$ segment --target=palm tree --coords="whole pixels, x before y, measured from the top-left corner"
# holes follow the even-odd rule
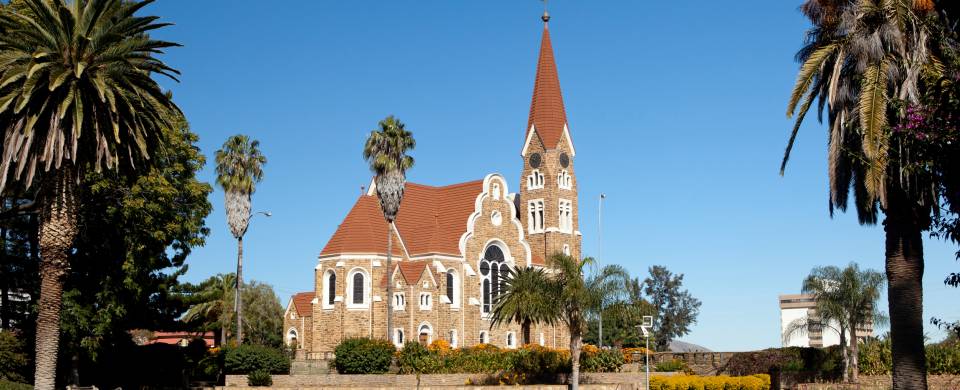
[[[583,277],[585,267],[594,263],[593,258],[587,257],[581,261],[561,253],[557,253],[549,258],[548,267],[554,271],[552,275],[552,286],[548,286],[548,294],[554,298],[555,304],[559,310],[559,319],[567,325],[570,333],[570,346],[572,365],[570,384],[573,390],[579,389],[579,362],[582,343],[582,336],[586,329],[585,311],[590,305],[594,298]]]
[[[197,286],[190,286],[186,289],[191,290],[189,301],[193,303],[184,316],[184,321],[190,323],[200,322],[205,329],[218,329],[220,333],[220,345],[226,345],[228,327],[231,319],[230,302],[230,293],[234,291],[236,284],[236,278],[234,274],[218,274],[208,279]]]
[[[238,345],[243,343],[242,310],[243,306],[241,296],[241,291],[243,283],[242,270],[243,248],[242,240],[248,228],[251,215],[251,197],[263,175],[262,167],[267,161],[266,157],[259,151],[259,141],[251,139],[245,135],[238,134],[227,139],[220,150],[216,151],[216,164],[217,182],[224,191],[227,219],[231,232],[237,240],[237,263],[235,297],[237,331],[236,336]]]
[[[392,251],[393,225],[403,197],[405,182],[405,172],[414,165],[414,159],[406,153],[415,148],[415,141],[410,131],[405,130],[404,124],[391,115],[378,123],[379,130],[372,130],[365,143],[363,151],[363,157],[369,164],[371,170],[375,175],[375,187],[385,220],[388,224],[386,264],[387,272],[387,316],[386,339],[391,341],[392,317],[392,306],[389,302],[393,295],[392,270]]]
[[[104,168],[126,174],[149,165],[151,154],[163,141],[162,129],[170,127],[179,110],[152,77],[156,72],[176,80],[177,72],[154,56],[175,43],[150,39],[147,32],[166,26],[155,18],[134,15],[152,1],[90,0],[22,0],[0,10],[0,128],[3,134],[3,148],[0,163],[0,192],[6,188],[8,179],[29,188],[37,181],[40,212],[39,242],[41,251],[39,312],[37,321],[35,389],[53,389],[55,384],[63,281],[69,270],[69,254],[78,230],[78,184],[84,170]]]
[[[846,370],[850,370],[849,379],[854,382],[858,382],[858,346],[857,329],[884,322],[886,317],[875,310],[884,284],[884,277],[882,273],[869,269],[861,271],[856,263],[852,263],[843,269],[833,266],[815,268],[805,280],[803,286],[804,293],[813,295],[817,302],[817,311],[829,312],[829,317],[835,319],[851,338],[848,345],[841,335],[845,370],[844,377],[848,378]]]
[[[806,43],[796,55],[802,64],[788,105],[787,116],[797,115],[781,167],[782,175],[800,126],[809,110],[816,104],[819,119],[823,118],[824,107],[827,114],[830,211],[847,209],[849,193],[853,189],[855,207],[861,224],[876,224],[878,211],[885,213],[886,251],[886,275],[890,285],[889,304],[894,365],[893,376],[894,389],[926,388],[926,374],[923,341],[922,286],[923,258],[921,233],[929,228],[937,197],[924,172],[902,168],[910,164],[911,155],[900,153],[901,146],[889,130],[889,125],[899,114],[894,101],[917,102],[923,86],[922,75],[935,75],[943,71],[929,47],[931,35],[926,20],[934,8],[930,0],[806,0],[800,8],[813,25],[807,34]]]
[[[630,281],[630,276],[627,270],[620,265],[612,264],[603,267],[598,270],[594,270],[586,281],[587,290],[589,293],[589,300],[587,308],[587,312],[598,319],[598,343],[601,348],[603,345],[603,315],[605,308],[609,307],[615,303],[626,299],[627,286]],[[621,305],[617,305],[617,309],[624,309],[628,306]]]
[[[491,328],[506,322],[515,322],[521,324],[522,344],[531,344],[530,331],[533,323],[553,324],[557,319],[556,303],[544,291],[550,282],[549,278],[543,268],[523,267],[510,270],[501,284],[501,293],[496,300],[494,309],[491,315]]]

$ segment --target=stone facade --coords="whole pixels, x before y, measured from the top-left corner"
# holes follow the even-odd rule
[[[284,313],[283,327],[285,344],[297,350],[305,351],[313,342],[313,315],[311,302],[314,297],[313,292],[297,293],[291,298]]]

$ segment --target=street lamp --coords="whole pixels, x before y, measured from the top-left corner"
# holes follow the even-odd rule
[[[640,329],[645,339],[646,350],[645,351],[645,365],[646,373],[645,377],[646,383],[646,389],[650,390],[649,389],[650,374],[649,367],[649,356],[650,352],[649,347],[649,330],[653,325],[653,316],[643,316],[642,324],[638,326]]]
[[[261,214],[265,216],[266,217],[272,217],[272,213],[269,211],[259,211],[254,214],[254,215],[259,214]]]
[[[235,300],[234,313],[240,312],[242,306],[241,296],[242,280],[242,263],[238,261],[236,277]],[[273,214],[269,211],[258,211],[253,213],[251,217],[260,214],[270,218]],[[238,329],[238,332],[242,332],[242,318],[238,315],[237,317],[238,321],[237,325]],[[248,224],[249,227],[249,221]]]

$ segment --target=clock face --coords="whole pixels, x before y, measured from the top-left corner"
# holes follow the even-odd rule
[[[529,163],[532,168],[538,168],[541,164],[541,155],[538,153],[534,153],[530,155],[529,159]]]
[[[567,168],[569,165],[569,158],[567,154],[566,153],[562,153],[559,158],[560,164],[563,168]]]

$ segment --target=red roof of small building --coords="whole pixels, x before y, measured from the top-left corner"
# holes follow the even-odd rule
[[[537,67],[535,83],[528,121],[527,130],[533,125],[545,148],[550,149],[556,148],[562,137],[564,127],[567,123],[566,115],[548,27],[545,22]]]
[[[410,256],[429,254],[443,254],[460,256],[459,239],[466,230],[468,217],[474,210],[476,198],[482,190],[482,180],[439,187],[430,186],[413,183],[406,183],[403,199],[395,223],[400,237],[395,236],[392,255],[402,257],[404,247]],[[383,217],[377,196],[363,194],[357,201],[321,252],[320,256],[351,253],[386,255],[386,237],[388,226]]]
[[[303,317],[307,317],[312,316],[312,301],[316,296],[315,291],[310,291],[306,292],[301,292],[293,295],[292,298],[294,308],[299,316]]]
[[[184,345],[194,339],[202,339],[208,348],[215,346],[215,334],[213,331],[199,332],[184,332],[154,332],[150,340],[145,343],[148,344],[157,344]]]

